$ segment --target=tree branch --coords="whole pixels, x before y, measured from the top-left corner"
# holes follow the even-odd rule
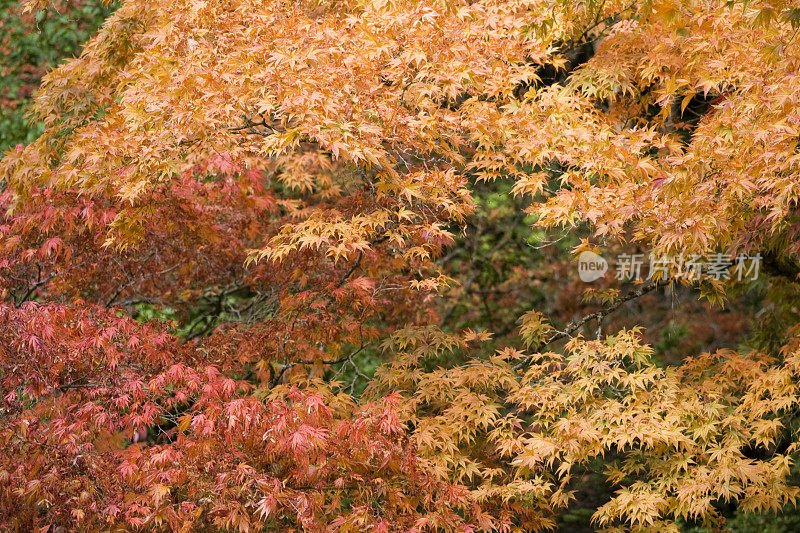
[[[322,365],[331,365],[340,363],[349,362],[355,366],[352,360],[353,357],[362,351],[372,343],[362,344],[361,347],[347,355],[338,359],[327,361],[322,361]],[[316,361],[297,361],[285,365],[275,376],[272,381],[272,387],[278,384],[286,371],[298,365],[311,365],[316,363]]]
[[[663,285],[656,283],[651,283],[616,299],[610,305],[605,308],[585,316],[579,320],[570,322],[563,331],[557,331],[552,335],[536,347],[536,351],[552,343],[567,337],[571,337],[573,333],[581,328],[587,323],[596,319],[599,323],[607,316],[612,313],[627,302],[649,293]],[[529,365],[533,358],[529,356],[518,363],[513,369],[519,370]]]

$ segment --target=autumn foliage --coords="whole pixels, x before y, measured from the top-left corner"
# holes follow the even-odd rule
[[[733,1],[367,0],[175,0],[125,0],[77,56],[46,74],[32,108],[45,133],[5,153],[0,169],[0,527],[10,531],[537,531],[557,528],[563,515],[582,502],[587,475],[602,477],[603,500],[591,508],[591,527],[612,531],[678,531],[686,523],[721,529],[731,510],[765,512],[791,508],[799,493],[795,471],[800,423],[800,220],[796,206],[800,197],[800,9],[784,0]],[[762,276],[685,276],[668,269],[648,280],[581,282],[571,258],[586,250],[701,259],[759,256]],[[688,332],[678,345],[664,341],[680,326]]]

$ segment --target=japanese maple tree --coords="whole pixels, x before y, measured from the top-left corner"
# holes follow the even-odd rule
[[[585,473],[601,474],[608,490],[592,515],[592,526],[611,531],[677,531],[684,522],[723,528],[726,504],[747,511],[774,511],[795,502],[800,365],[799,254],[800,10],[790,1],[336,0],[176,0],[124,0],[77,57],[45,75],[32,112],[45,130],[35,141],[8,151],[0,163],[0,528],[16,531],[534,531],[551,529],[577,499]],[[570,256],[599,247],[609,251],[727,262],[726,270],[689,277],[672,266],[642,282],[607,279],[592,286],[579,280]],[[653,345],[675,316],[720,326],[664,363]],[[733,276],[734,257],[763,258],[763,276]]]

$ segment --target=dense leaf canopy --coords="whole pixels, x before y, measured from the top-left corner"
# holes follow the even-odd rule
[[[592,527],[617,531],[677,531],[682,523],[721,527],[729,505],[756,512],[782,509],[799,495],[792,468],[797,451],[800,365],[799,253],[800,10],[790,1],[314,0],[124,0],[81,52],[44,76],[31,113],[44,133],[6,152],[0,166],[0,527],[12,530],[328,531],[532,531],[552,529],[577,500],[587,475],[599,475],[608,492],[592,510]],[[641,283],[606,278],[592,285],[580,281],[571,256],[590,250],[705,260],[729,258],[730,270],[689,276],[673,264]],[[737,256],[762,259],[762,275],[733,276]],[[691,342],[679,346],[663,342],[680,322],[690,324]]]

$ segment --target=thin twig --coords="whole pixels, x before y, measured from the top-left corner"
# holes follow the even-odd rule
[[[297,361],[284,365],[272,380],[272,385],[274,386],[278,384],[286,371],[298,365],[311,365],[317,363],[317,361]],[[347,355],[338,359],[327,361],[322,361],[322,365],[331,365],[348,362],[352,362],[352,358],[371,344],[372,343],[362,344],[361,347]]]
[[[640,297],[652,291],[661,286],[659,283],[652,283],[618,298],[605,308],[585,316],[577,321],[570,322],[563,331],[557,331],[544,341],[537,346],[537,350],[547,346],[552,343],[567,337],[571,337],[573,333],[581,328],[590,321],[597,319],[599,323],[607,316],[629,301]],[[518,363],[513,369],[519,370],[527,366],[531,362],[533,358],[529,356]]]

